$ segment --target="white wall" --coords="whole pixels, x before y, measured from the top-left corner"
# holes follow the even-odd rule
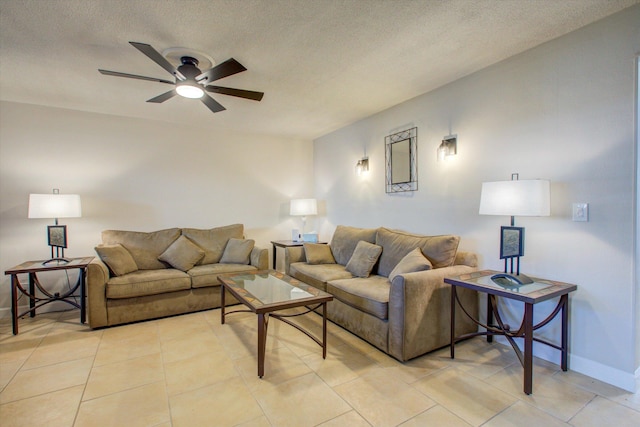
[[[386,226],[426,234],[454,233],[462,236],[461,249],[478,252],[482,268],[501,269],[498,238],[500,225],[508,225],[509,217],[478,216],[481,182],[509,179],[512,172],[520,173],[520,179],[544,178],[552,181],[552,217],[516,219],[516,225],[527,227],[523,273],[579,284],[578,291],[571,295],[570,368],[630,390],[634,388],[635,353],[634,314],[634,178],[635,174],[634,97],[635,56],[640,50],[640,5],[572,33],[316,140],[314,146],[316,197],[326,202],[326,217],[320,227],[321,238],[328,239],[337,223],[366,227]],[[414,126],[418,127],[418,164],[419,190],[413,193],[384,194],[384,136]],[[450,162],[436,162],[436,149],[443,137],[451,133],[458,134],[458,156]],[[587,202],[590,206],[590,222],[571,222],[571,202]],[[356,178],[353,168],[366,149],[372,170],[366,180]],[[559,363],[558,351],[537,344],[535,354]],[[556,343],[560,334],[558,318],[541,333]],[[544,303],[535,307],[535,319],[543,319],[556,304]],[[513,319],[523,310],[514,303],[503,306]]]
[[[289,198],[310,196],[313,191],[313,142],[225,132],[214,133],[193,128],[158,122],[6,102],[0,104],[0,268],[4,271],[23,261],[48,258],[50,254],[46,239],[46,228],[53,220],[27,218],[28,194],[49,192],[58,187],[61,193],[77,193],[82,197],[83,218],[60,219],[60,223],[68,226],[69,247],[65,254],[69,256],[95,256],[94,246],[100,243],[102,229],[120,229],[150,231],[172,227],[208,228],[236,223],[244,223],[246,237],[255,239],[257,245],[271,249],[270,240],[290,238],[290,229],[298,226],[288,214]],[[0,312],[6,315],[10,306],[9,277],[3,275],[0,281]],[[62,288],[65,284],[63,276],[55,286]],[[224,120],[223,112],[210,120]]]

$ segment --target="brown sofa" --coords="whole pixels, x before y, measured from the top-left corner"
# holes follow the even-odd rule
[[[386,228],[368,229],[338,226],[329,245],[306,244],[302,247],[289,247],[285,249],[285,271],[289,275],[334,295],[334,300],[327,305],[328,318],[402,362],[411,359],[450,343],[450,285],[444,283],[444,277],[460,275],[477,269],[477,255],[467,252],[458,252],[459,237],[450,235],[440,236],[420,236]],[[477,318],[478,308],[477,292],[466,289],[458,289],[458,296],[471,315]],[[457,308],[456,313],[456,335],[473,332],[478,328]]]
[[[108,230],[102,232],[102,244],[95,248],[98,255],[88,267],[87,280],[87,302],[89,325],[93,328],[115,325],[220,307],[220,284],[216,277],[220,274],[268,269],[268,250],[254,247],[253,240],[244,239],[243,224],[236,224],[211,229],[175,228],[146,233],[131,231]]]

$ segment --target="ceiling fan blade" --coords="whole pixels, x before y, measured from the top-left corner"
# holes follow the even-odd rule
[[[181,80],[185,80],[187,78],[183,75],[155,49],[151,45],[143,43],[135,42],[128,42],[168,72]]]
[[[212,82],[246,70],[246,68],[233,58],[230,59],[219,64],[197,76],[196,77],[196,81],[199,83],[204,84]]]
[[[177,93],[174,89],[169,91],[150,99],[146,101],[148,102],[157,103],[161,103],[177,95]]]
[[[151,77],[142,76],[125,73],[106,70],[99,69],[98,71],[102,74],[105,75],[121,77],[137,79],[157,82],[169,84],[174,85],[175,83],[167,80]]]
[[[224,107],[212,98],[206,94],[205,93],[201,99],[201,101],[214,113],[219,112],[225,110],[226,108]]]
[[[215,86],[206,86],[205,89],[206,91],[211,92],[228,95],[252,100],[259,101],[263,98],[264,94],[263,92],[259,92],[239,89],[223,87]]]

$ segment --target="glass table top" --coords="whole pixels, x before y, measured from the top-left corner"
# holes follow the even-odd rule
[[[297,299],[313,297],[314,295],[297,286],[294,286],[281,279],[270,274],[262,275],[240,275],[232,277],[236,287],[246,290],[257,299],[266,304],[288,301]]]
[[[483,276],[476,279],[475,278],[475,282],[482,285],[504,290],[517,293],[527,294],[531,293],[553,286],[553,285],[549,283],[545,283],[534,281],[533,283],[518,285],[502,285],[494,282],[491,278],[491,276]]]
[[[327,298],[332,299],[332,296],[320,290],[281,273],[274,271],[263,271],[263,272],[243,274],[236,274],[218,277],[230,291],[231,290],[245,301],[255,307],[275,305],[281,305],[293,302],[297,300],[318,300]]]

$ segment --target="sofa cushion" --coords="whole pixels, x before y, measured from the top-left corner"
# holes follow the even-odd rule
[[[459,237],[451,235],[433,236],[426,236],[416,235],[400,231],[381,228],[377,231],[376,243],[384,248],[380,258],[377,273],[388,277],[391,272],[404,256],[417,247],[419,247],[424,255],[428,258],[434,268],[439,268],[453,265],[455,258],[459,242]]]
[[[111,245],[100,245],[94,248],[102,261],[107,265],[113,276],[120,276],[139,270],[131,254],[120,244],[113,244]]]
[[[290,276],[324,291],[326,288],[326,283],[331,280],[353,278],[352,274],[347,271],[346,270],[345,266],[338,264],[322,264],[312,265],[305,262],[298,262],[290,264]]]
[[[178,239],[171,244],[158,258],[161,261],[166,262],[173,267],[182,271],[186,271],[192,268],[204,255],[204,250],[195,244],[183,235],[181,235]]]
[[[202,265],[219,263],[225,248],[230,238],[243,239],[243,224],[234,224],[231,225],[209,229],[182,228],[182,234],[191,240],[205,251],[205,256],[196,265]]]
[[[106,230],[102,232],[102,238],[103,244],[120,244],[127,249],[133,258],[139,270],[152,270],[168,268],[167,266],[157,259],[180,235],[180,229],[176,228],[168,229],[151,232],[143,232],[112,230]]]
[[[390,282],[386,277],[375,275],[366,278],[355,278],[349,279],[333,280],[327,283],[327,292],[333,294],[335,298],[349,305],[383,320],[387,319],[390,289]]]
[[[330,246],[325,244],[309,243],[304,243],[305,259],[308,264],[335,264],[336,262],[332,253]]]
[[[191,277],[191,284],[192,288],[201,288],[219,286],[218,275],[229,273],[240,273],[257,271],[256,267],[250,265],[232,264],[224,264],[218,263],[214,264],[195,266],[186,273]]]
[[[432,269],[432,264],[422,253],[420,248],[416,248],[408,253],[393,269],[389,276],[389,280],[392,281],[397,275],[414,272],[428,270]]]
[[[346,266],[346,270],[355,276],[365,278],[369,276],[374,266],[378,260],[382,251],[382,247],[374,244],[363,241],[359,241],[357,244],[352,256]]]
[[[251,252],[255,244],[255,241],[251,239],[244,239],[230,238],[225,248],[222,256],[219,262],[227,264],[249,264]]]
[[[376,235],[376,229],[365,229],[346,226],[338,225],[334,233],[330,244],[333,256],[338,264],[345,265],[348,263],[353,253],[358,242],[362,240],[371,243],[375,243]]]
[[[106,296],[111,299],[128,298],[159,294],[176,291],[190,289],[191,285],[191,278],[185,273],[175,269],[161,269],[159,270],[140,270],[125,275],[112,278],[106,283]]]

